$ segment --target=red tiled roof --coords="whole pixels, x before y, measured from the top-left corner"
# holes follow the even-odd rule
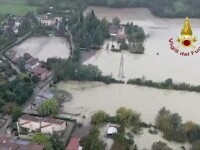
[[[48,122],[48,123],[60,125],[63,124],[64,121],[63,120],[59,120],[51,117],[46,117],[42,119],[42,122]]]
[[[24,115],[19,118],[21,119],[29,121],[37,122],[41,121],[39,120],[41,119],[34,116],[32,116],[28,114],[24,114]]]
[[[43,128],[53,125],[51,124],[48,124],[46,125],[40,127]]]
[[[57,119],[50,117],[45,117],[40,120],[40,117],[30,116],[32,115],[26,114],[22,116],[18,119],[22,119],[27,121],[40,122],[40,121],[43,122],[47,122],[47,123],[60,125],[63,124],[64,121],[62,120]]]
[[[66,150],[78,150],[79,146],[79,140],[81,139],[77,138],[73,137],[74,138],[71,138],[66,148]]]
[[[36,66],[38,67],[33,68],[32,72],[35,74],[41,74],[39,75],[44,74],[48,74],[49,72],[47,69],[39,67],[41,66]]]

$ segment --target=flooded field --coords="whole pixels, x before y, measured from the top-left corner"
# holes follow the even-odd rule
[[[161,141],[167,144],[168,146],[174,150],[182,150],[181,146],[184,146],[186,150],[189,150],[191,147],[191,145],[187,143],[183,144],[179,144],[174,142],[170,142],[162,138],[162,133],[160,132],[156,135],[150,134],[148,131],[148,129],[143,129],[142,134],[140,135],[135,136],[134,141],[137,143],[138,147],[140,150],[145,149],[150,150],[153,143],[156,142]]]
[[[106,85],[102,83],[94,82],[75,82],[71,81],[66,83],[62,82],[57,85],[58,89],[65,90],[72,94],[73,96],[72,100],[63,104],[66,112],[71,113],[71,112],[76,113],[81,113],[81,117],[83,115],[89,117],[95,112],[99,110],[103,110],[110,114],[110,115],[114,115],[116,111],[119,107],[125,107],[130,108],[136,111],[141,113],[142,120],[148,123],[154,123],[154,120],[160,108],[164,106],[169,109],[173,112],[177,112],[182,116],[183,122],[191,120],[199,124],[200,120],[199,115],[200,111],[199,107],[200,103],[200,95],[196,93],[192,92],[185,92],[169,90],[160,90],[152,88],[142,87],[130,85],[122,85],[118,84]]]
[[[69,44],[65,39],[58,37],[31,37],[23,42],[19,45],[12,48],[11,51],[13,51],[17,52],[17,55],[21,56],[25,53],[30,53],[33,57],[38,58],[41,60],[46,61],[48,58],[53,57],[64,58],[68,58],[70,54],[69,45]]]
[[[105,17],[109,20],[117,15],[121,19],[121,23],[133,22],[135,24],[142,26],[147,34],[151,36],[146,40],[145,45],[145,55],[130,54],[129,52],[123,52],[123,70],[125,79],[145,76],[148,80],[149,79],[156,81],[162,81],[168,78],[172,78],[175,82],[185,82],[196,85],[200,83],[200,78],[199,80],[200,72],[198,66],[200,62],[200,52],[192,56],[181,56],[171,50],[168,42],[170,38],[174,38],[175,41],[178,36],[179,37],[183,25],[184,19],[166,19],[158,18],[154,16],[146,9],[141,8],[127,9],[114,9],[99,7],[90,7],[85,10],[85,15],[93,9],[98,17],[101,18]],[[102,50],[95,52],[83,52],[83,58],[88,58],[83,60],[83,64],[93,64],[98,66],[102,70],[103,74],[108,75],[112,75],[116,78],[118,78],[121,57],[121,53],[106,51],[104,47]],[[191,19],[190,18],[194,36],[198,36],[200,32],[200,19]],[[195,50],[200,46],[200,36],[199,39],[195,44],[196,48]],[[185,52],[193,50],[192,48],[188,49],[183,49]],[[179,46],[177,43],[177,47]],[[159,55],[156,54],[159,53]]]

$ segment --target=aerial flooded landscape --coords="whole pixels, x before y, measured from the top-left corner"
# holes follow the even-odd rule
[[[0,149],[4,150],[9,147],[9,150],[27,149],[32,150],[165,150],[200,150],[200,73],[199,69],[200,55],[200,25],[199,12],[200,3],[196,0],[191,0],[191,3],[179,0],[162,3],[158,0],[127,1],[119,0],[92,0],[78,1],[60,0],[56,2],[52,0],[0,0],[0,4],[3,9],[0,13],[0,131]]]

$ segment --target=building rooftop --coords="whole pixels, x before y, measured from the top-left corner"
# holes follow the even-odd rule
[[[22,116],[18,119],[26,120],[27,121],[38,122],[42,121],[40,122],[47,122],[47,123],[60,125],[65,121],[57,119],[50,117],[45,117],[41,119],[40,117],[30,116],[32,115],[26,114]]]
[[[28,120],[27,121],[39,122],[40,120],[40,118],[38,117],[32,116],[28,114],[25,114],[18,119]]]
[[[69,142],[66,148],[66,150],[79,150],[79,143],[80,139],[78,138],[72,137]]]
[[[39,59],[37,58],[32,58],[26,61],[27,66],[28,65],[32,66],[39,62]]]
[[[120,28],[116,25],[112,24],[109,26],[109,33],[112,34],[117,34],[119,29]]]
[[[62,120],[57,119],[50,117],[46,117],[42,119],[42,122],[48,122],[48,123],[60,125],[63,124],[64,121]]]
[[[38,67],[33,68],[32,72],[35,74],[40,75],[44,74],[48,74],[49,72],[47,69],[43,68],[40,67],[40,66],[36,66]]]

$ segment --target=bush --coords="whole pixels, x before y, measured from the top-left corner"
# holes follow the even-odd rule
[[[95,125],[99,125],[99,124],[104,122],[108,119],[109,115],[103,111],[99,111],[95,113],[94,113],[91,119],[91,123]]]
[[[39,110],[40,113],[45,116],[52,115],[50,116],[55,116],[55,114],[57,114],[59,110],[59,105],[57,100],[53,99],[49,99],[49,100],[44,101],[40,107]]]

